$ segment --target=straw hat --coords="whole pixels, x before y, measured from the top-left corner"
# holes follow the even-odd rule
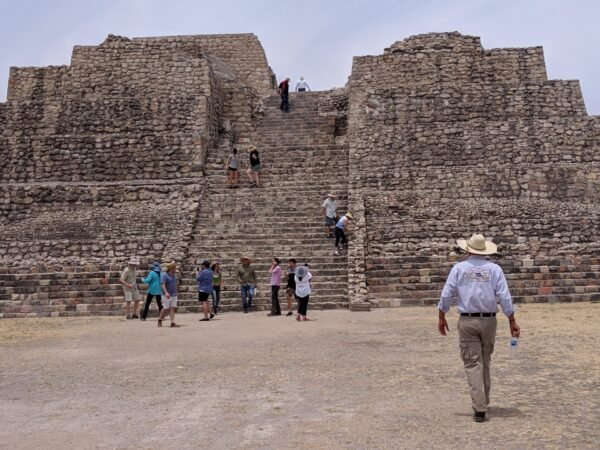
[[[353,216],[351,212],[349,212],[345,214],[345,216],[352,220],[353,218]]]
[[[336,198],[336,195],[332,193],[328,193],[327,196],[334,199]]]
[[[251,258],[247,256],[244,256],[240,258],[240,261],[243,265],[244,261],[248,261],[249,263],[253,261],[252,260]]]
[[[256,150],[256,146],[252,145],[250,146],[249,146],[247,151],[249,152],[253,152],[252,151]]]
[[[132,256],[128,262],[129,265],[139,266],[140,265],[140,261],[138,257],[136,256]]]
[[[176,262],[174,261],[170,261],[165,267],[168,272],[176,267]]]
[[[458,246],[462,249],[469,253],[479,255],[491,255],[497,253],[497,245],[489,241],[486,241],[485,237],[481,234],[474,234],[468,241],[463,239],[459,239],[456,241]]]

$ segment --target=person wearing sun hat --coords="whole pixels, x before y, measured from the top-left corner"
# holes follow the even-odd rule
[[[137,313],[140,299],[140,295],[136,281],[136,270],[140,263],[139,258],[134,256],[132,256],[128,262],[126,267],[122,273],[119,281],[123,286],[126,314],[126,318],[129,320],[138,318]],[[132,315],[130,309],[132,300],[134,304]]]
[[[458,330],[461,358],[464,365],[471,396],[474,413],[473,419],[477,422],[484,422],[490,399],[491,378],[490,373],[491,355],[494,349],[497,323],[496,316],[498,298],[503,312],[508,317],[511,336],[518,338],[520,334],[520,329],[515,320],[515,311],[505,276],[501,267],[485,258],[498,252],[496,244],[486,240],[482,234],[473,234],[469,240],[460,239],[456,241],[458,246],[469,254],[468,259],[454,265],[448,276],[437,307],[439,311],[438,330],[444,337],[449,329],[445,316],[448,312],[453,298],[457,296],[457,309],[459,313]]]
[[[309,270],[308,265],[305,264],[296,268],[295,275],[295,285],[296,283],[295,293],[298,305],[298,310],[297,321],[308,321],[307,315],[307,311],[310,293],[311,293],[310,280],[312,279],[312,275]]]
[[[353,216],[351,212],[348,212],[341,218],[337,222],[335,228],[335,249],[334,254],[338,256],[340,255],[339,248],[341,242],[342,246],[348,242],[347,236],[349,221],[353,220]]]

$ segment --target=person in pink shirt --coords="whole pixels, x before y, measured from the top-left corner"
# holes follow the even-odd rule
[[[280,266],[280,261],[277,257],[273,257],[271,268],[268,270],[271,274],[271,294],[272,306],[271,311],[267,316],[280,316],[281,314],[280,305],[278,297],[278,293],[280,288],[282,276],[282,270]]]

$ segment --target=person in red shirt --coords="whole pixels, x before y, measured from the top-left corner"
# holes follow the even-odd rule
[[[288,77],[279,84],[279,88],[278,90],[281,97],[281,104],[280,109],[284,112],[289,112],[289,86],[290,78]]]

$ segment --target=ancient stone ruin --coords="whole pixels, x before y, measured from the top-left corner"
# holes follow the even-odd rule
[[[122,292],[117,278],[130,255],[142,257],[142,273],[153,259],[178,261],[182,280],[180,311],[198,311],[192,274],[202,259],[221,260],[225,274],[224,310],[241,308],[235,274],[239,256],[250,255],[259,273],[258,306],[269,304],[269,263],[273,255],[309,263],[315,277],[311,305],[318,308],[426,305],[436,302],[450,267],[459,257],[453,241],[479,230],[499,244],[502,264],[516,302],[586,301],[600,298],[598,189],[600,152],[600,118],[587,116],[578,81],[547,80],[542,48],[483,50],[479,38],[453,33],[419,35],[394,44],[378,56],[355,57],[349,82],[344,89],[290,95],[290,114],[280,113],[275,78],[258,39],[252,34],[186,36],[130,39],[111,35],[100,46],[74,47],[70,66],[11,69],[6,103],[0,103],[0,224],[0,316],[122,315]],[[258,146],[265,168],[265,188],[251,189],[243,181],[241,189],[226,189],[223,163],[234,146],[243,153],[251,145]],[[348,256],[333,256],[333,243],[324,237],[319,205],[330,190],[336,192],[341,213],[350,209],[355,215]]]

